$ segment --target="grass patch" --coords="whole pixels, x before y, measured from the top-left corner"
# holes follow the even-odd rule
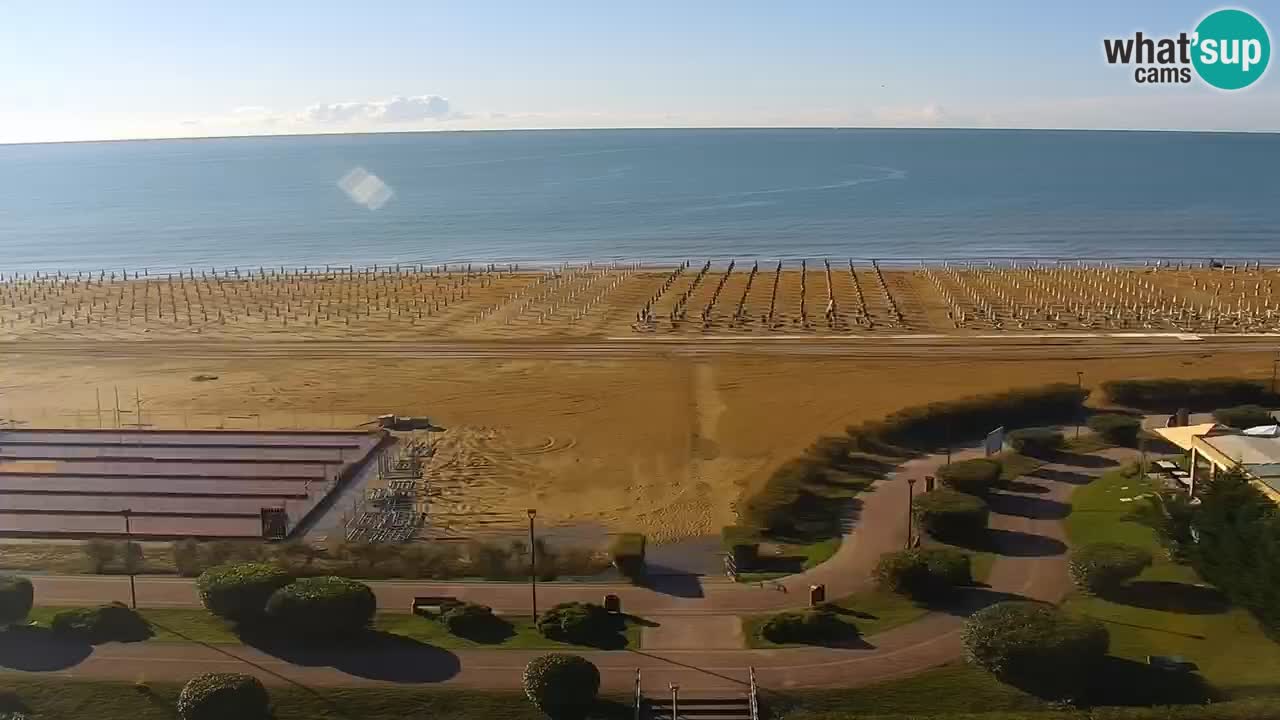
[[[755,566],[756,570],[739,573],[735,581],[742,583],[754,583],[772,581],[813,568],[830,559],[838,550],[842,542],[842,537],[833,537],[809,543],[781,543],[765,545],[772,548],[772,552],[762,553]]]
[[[832,603],[845,610],[840,616],[841,621],[853,624],[862,636],[871,636],[916,621],[930,612],[926,607],[918,605],[908,598],[893,593],[873,590],[837,600]],[[760,631],[772,615],[768,614],[742,617],[743,633],[747,646],[753,648],[795,647],[799,645],[775,643],[763,637]]]
[[[815,567],[828,560],[837,552],[840,547],[842,542],[842,538],[837,537],[821,541],[805,547],[804,552],[804,560],[801,567],[806,570]]]
[[[994,457],[1002,463],[1001,481],[1011,481],[1030,473],[1046,463],[1047,461],[1011,451],[1006,451]]]
[[[941,667],[907,678],[855,688],[765,695],[765,705],[774,711],[773,717],[783,717],[787,720],[846,720],[871,713],[889,715],[939,714],[949,717],[957,713],[1033,710],[1046,709],[1044,703],[1032,696],[997,681],[984,671],[958,664]]]
[[[497,642],[485,643],[452,635],[441,623],[419,616],[397,613],[379,613],[374,620],[374,630],[406,637],[444,649],[485,648],[520,649],[565,649],[582,647],[545,638],[539,633],[531,617],[501,616],[512,624],[512,634]],[[242,644],[232,623],[201,609],[167,609],[138,609],[139,613],[150,623],[155,634],[144,642],[196,642],[210,644]],[[36,607],[29,615],[30,620],[43,627],[49,627],[53,616],[67,607]],[[627,618],[623,634],[627,647],[639,648],[641,625]]]
[[[400,720],[419,717],[448,718],[460,720],[546,720],[520,692],[427,688],[386,687],[380,688],[309,688],[285,685],[268,687],[277,720]],[[31,679],[20,676],[6,677],[6,686],[15,692],[36,718],[96,718],[102,720],[173,720],[180,685],[165,683],[149,684],[150,692],[144,693],[127,683],[83,682],[64,679]],[[605,699],[591,717],[597,720],[631,719],[631,707],[624,699],[610,700]]]
[[[1244,609],[1231,606],[1213,589],[1203,583],[1192,568],[1168,560],[1153,530],[1132,518],[1133,506],[1143,500],[1121,501],[1153,490],[1147,480],[1123,470],[1110,472],[1077,490],[1073,498],[1074,510],[1065,523],[1072,545],[1103,541],[1125,542],[1150,549],[1157,561],[1118,596],[1110,599],[1074,594],[1064,604],[1065,609],[1101,620],[1111,633],[1111,655],[1144,663],[1147,655],[1179,655],[1197,664],[1205,680],[1219,693],[1233,699],[1280,693],[1280,645],[1269,639],[1258,622]]]

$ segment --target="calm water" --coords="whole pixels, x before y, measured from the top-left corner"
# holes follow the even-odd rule
[[[1031,256],[1280,258],[1280,136],[1149,133],[909,130],[655,130],[414,134],[0,146],[0,271],[43,269],[153,268],[470,260],[568,261],[614,259],[829,257],[880,258]],[[394,197],[377,211],[355,204],[336,182],[357,166],[376,174],[394,189]]]

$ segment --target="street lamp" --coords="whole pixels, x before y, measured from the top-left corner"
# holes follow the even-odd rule
[[[1271,392],[1274,396],[1277,391],[1277,368],[1280,368],[1280,351],[1277,351],[1277,357],[1273,358],[1273,362],[1271,384]]]
[[[129,576],[131,600],[131,608],[137,610],[135,575],[135,566],[132,553],[133,548],[133,544],[131,540],[131,530],[130,517],[133,510],[126,508],[121,511],[124,519],[126,539],[125,554],[125,560]]]
[[[535,623],[538,615],[537,606],[536,581],[536,546],[534,534],[534,522],[536,515],[536,510],[530,507],[527,511],[529,523],[530,563],[529,567],[531,588],[532,613]]]
[[[913,493],[914,485],[916,482],[916,478],[908,478],[908,495],[907,518],[907,531],[906,548],[910,549],[912,545],[913,526],[912,517]]]
[[[1084,407],[1082,398],[1081,403],[1081,407],[1076,418],[1075,433],[1075,437],[1078,441],[1080,434],[1080,421],[1083,414]],[[1076,371],[1077,377],[1077,382],[1078,390],[1082,390],[1082,383],[1083,371]]]

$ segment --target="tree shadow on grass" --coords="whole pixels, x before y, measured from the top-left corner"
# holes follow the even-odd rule
[[[1211,691],[1201,676],[1194,672],[1182,672],[1164,669],[1142,662],[1107,655],[1088,677],[1081,699],[1089,705],[1126,706],[1148,706],[1202,704],[1211,699]]]
[[[1104,456],[1083,454],[1066,451],[1058,451],[1048,458],[1049,462],[1076,467],[1093,468],[1104,468],[1115,467],[1119,465],[1118,461]]]
[[[492,616],[489,620],[471,627],[462,627],[452,630],[452,634],[467,640],[482,644],[499,644],[516,635],[514,627],[510,621],[498,616]]]
[[[1068,516],[1072,510],[1070,505],[1059,501],[1004,493],[994,493],[988,496],[987,501],[991,512],[1004,515],[1046,520],[1059,520]]]
[[[1219,614],[1227,611],[1229,604],[1225,596],[1215,588],[1184,583],[1161,581],[1146,581],[1141,580],[1128,583],[1104,594],[1104,600],[1146,609],[1186,614]]]
[[[988,528],[981,538],[968,540],[958,539],[947,540],[952,544],[962,548],[987,552],[1010,557],[1044,557],[1060,555],[1066,552],[1067,546],[1059,540],[1045,536],[1004,529]]]
[[[0,667],[31,672],[43,672],[61,670],[77,665],[91,654],[92,648],[87,642],[57,634],[46,628],[23,626],[0,631]]]
[[[1058,482],[1062,482],[1074,485],[1081,485],[1088,484],[1093,478],[1088,474],[1071,471],[1054,469],[1042,467],[1027,474],[1028,476]]]
[[[460,662],[456,655],[446,650],[403,636],[370,630],[343,643],[329,646],[309,645],[286,639],[266,631],[259,630],[243,633],[241,637],[245,643],[267,654],[290,663],[303,666],[329,666],[352,676],[395,683],[415,684],[444,682],[460,672]]]

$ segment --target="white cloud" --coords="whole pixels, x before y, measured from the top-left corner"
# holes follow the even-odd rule
[[[316,104],[306,109],[303,115],[306,121],[325,125],[362,122],[379,123],[400,123],[447,119],[451,117],[449,100],[439,95],[422,95],[409,97],[399,96],[385,101],[365,101]]]

